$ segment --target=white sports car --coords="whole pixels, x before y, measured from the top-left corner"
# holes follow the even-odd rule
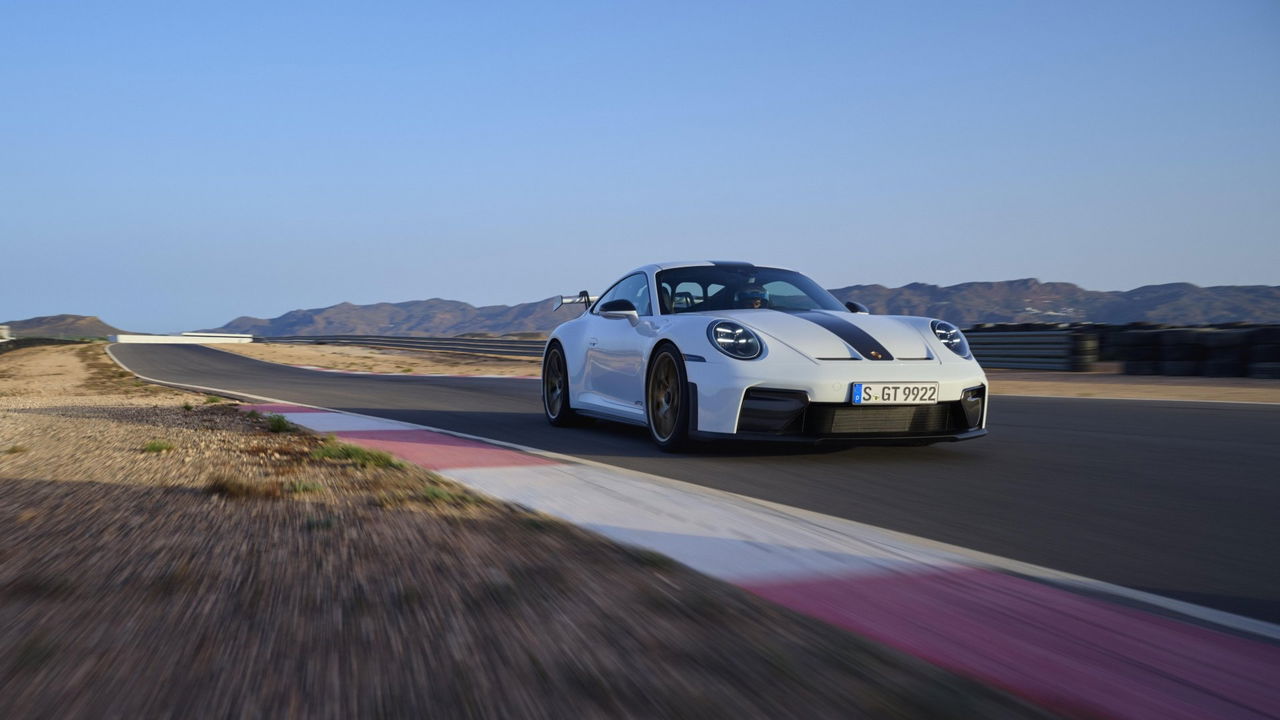
[[[855,302],[844,305],[810,278],[794,271],[735,262],[686,262],[648,265],[626,274],[596,300],[585,293],[563,301],[589,303],[589,310],[554,330],[544,352],[542,381],[544,411],[551,425],[567,426],[585,416],[645,425],[660,448],[675,451],[692,439],[713,438],[888,441],[920,444],[985,436],[987,381],[959,328],[930,318],[872,315]]]

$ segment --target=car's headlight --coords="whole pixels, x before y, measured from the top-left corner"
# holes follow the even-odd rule
[[[746,328],[736,323],[727,321],[717,321],[708,326],[708,335],[712,345],[725,354],[738,359],[748,360],[758,357],[762,350],[762,344],[756,335]]]
[[[962,358],[968,359],[972,357],[969,345],[965,337],[959,328],[950,323],[934,319],[931,324],[933,332],[940,342]]]

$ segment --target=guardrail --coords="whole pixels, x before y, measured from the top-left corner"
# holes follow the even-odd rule
[[[405,349],[458,352],[499,356],[541,358],[545,346],[545,340],[512,340],[477,338],[455,338],[355,335],[336,335],[332,336],[306,336],[254,337],[255,342],[352,345]]]
[[[1001,331],[969,330],[966,335],[975,358],[986,368],[1051,370],[1068,371],[1088,371],[1098,359],[1098,338],[1092,333],[1069,330],[1037,331]]]

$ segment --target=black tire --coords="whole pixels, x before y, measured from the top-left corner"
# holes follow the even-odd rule
[[[1205,362],[1225,362],[1229,361],[1244,364],[1248,355],[1248,348],[1243,345],[1238,345],[1234,346],[1222,346],[1209,349],[1209,353]]]
[[[1260,362],[1250,364],[1249,369],[1248,376],[1253,378],[1276,379],[1280,379],[1280,362]]]
[[[1204,335],[1203,344],[1212,351],[1227,349],[1235,350],[1247,345],[1250,333],[1246,330],[1221,330],[1221,331]]]
[[[1201,374],[1203,370],[1202,363],[1195,361],[1186,361],[1176,360],[1174,361],[1165,361],[1160,364],[1161,374],[1168,376],[1196,376]]]
[[[645,402],[647,421],[651,436],[656,445],[665,452],[679,452],[689,445],[689,420],[691,401],[686,371],[681,353],[673,345],[663,345],[655,351],[650,361],[645,384]]]
[[[1207,377],[1239,377],[1245,374],[1247,367],[1244,363],[1238,360],[1211,360],[1205,362],[1203,366],[1203,375]]]
[[[1178,344],[1164,347],[1161,359],[1166,362],[1193,362],[1202,360],[1205,356],[1206,352],[1204,346],[1189,344]]]
[[[1159,375],[1160,363],[1155,361],[1141,360],[1129,360],[1124,362],[1124,372],[1128,375]]]
[[[1250,342],[1255,345],[1280,345],[1280,327],[1264,327],[1253,330],[1250,334]]]
[[[1252,347],[1249,354],[1250,363],[1271,363],[1280,362],[1280,344],[1257,344]]]
[[[559,427],[567,427],[580,424],[581,418],[571,407],[569,401],[569,383],[566,360],[562,346],[556,341],[549,345],[544,357],[542,369],[542,395],[544,414],[551,425]]]
[[[1121,350],[1121,356],[1123,360],[1127,361],[1150,362],[1159,361],[1160,357],[1160,347],[1153,345],[1143,345],[1139,346],[1132,346],[1126,347]]]

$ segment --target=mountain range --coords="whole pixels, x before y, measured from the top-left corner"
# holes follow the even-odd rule
[[[11,332],[14,337],[38,337],[70,339],[104,337],[113,334],[127,333],[106,323],[98,317],[68,314],[59,315],[35,317],[24,320],[12,320],[0,324],[9,326]]]
[[[857,285],[831,290],[839,300],[863,302],[873,313],[919,315],[942,318],[964,327],[986,322],[1093,322],[1119,324],[1138,322],[1189,325],[1229,322],[1280,323],[1280,286],[1229,286],[1201,287],[1187,283],[1152,285],[1126,291],[1091,291],[1070,283],[1021,279],[996,282],[975,282],[943,287],[918,282],[894,289],[879,285]],[[362,305],[343,303],[323,308],[292,311],[273,319],[242,316],[213,331],[256,334],[263,336],[363,334],[374,335],[443,336],[477,333],[498,335],[516,333],[544,333],[578,314],[577,308],[558,309],[558,297],[528,303],[477,307],[463,302],[441,299]]]
[[[1280,324],[1280,286],[1227,286],[1201,287],[1187,283],[1152,285],[1126,291],[1091,291],[1069,283],[1024,279],[995,282],[975,282],[942,287],[918,282],[894,289],[879,285],[857,285],[831,290],[840,301],[859,301],[875,313],[917,315],[947,319],[963,327],[992,322],[1092,322],[1118,324],[1141,322],[1174,325],[1195,325],[1231,322]],[[441,299],[362,305],[343,303],[323,308],[295,310],[271,319],[243,316],[211,331],[255,334],[263,336],[355,334],[425,336],[543,334],[579,313],[578,307],[559,308],[558,297],[515,305],[474,306],[464,302]],[[6,322],[15,337],[95,338],[124,332],[94,316],[62,314]]]
[[[840,301],[857,300],[876,313],[930,316],[945,319],[963,327],[992,322],[1087,322],[1117,324],[1140,322],[1175,325],[1196,325],[1233,322],[1280,323],[1280,286],[1225,286],[1201,287],[1186,282],[1145,286],[1126,291],[1089,291],[1071,283],[1054,282],[1044,283],[1032,278],[997,282],[975,282],[943,287],[919,283],[893,288],[876,285],[857,285],[831,291]]]
[[[213,332],[246,333],[262,336],[362,334],[369,335],[450,336],[467,333],[506,334],[521,332],[544,333],[578,314],[578,310],[568,307],[558,311],[559,302],[558,297],[512,306],[501,305],[476,307],[464,302],[436,298],[427,300],[359,305],[346,302],[323,308],[291,311],[273,319],[244,316],[231,321]]]

